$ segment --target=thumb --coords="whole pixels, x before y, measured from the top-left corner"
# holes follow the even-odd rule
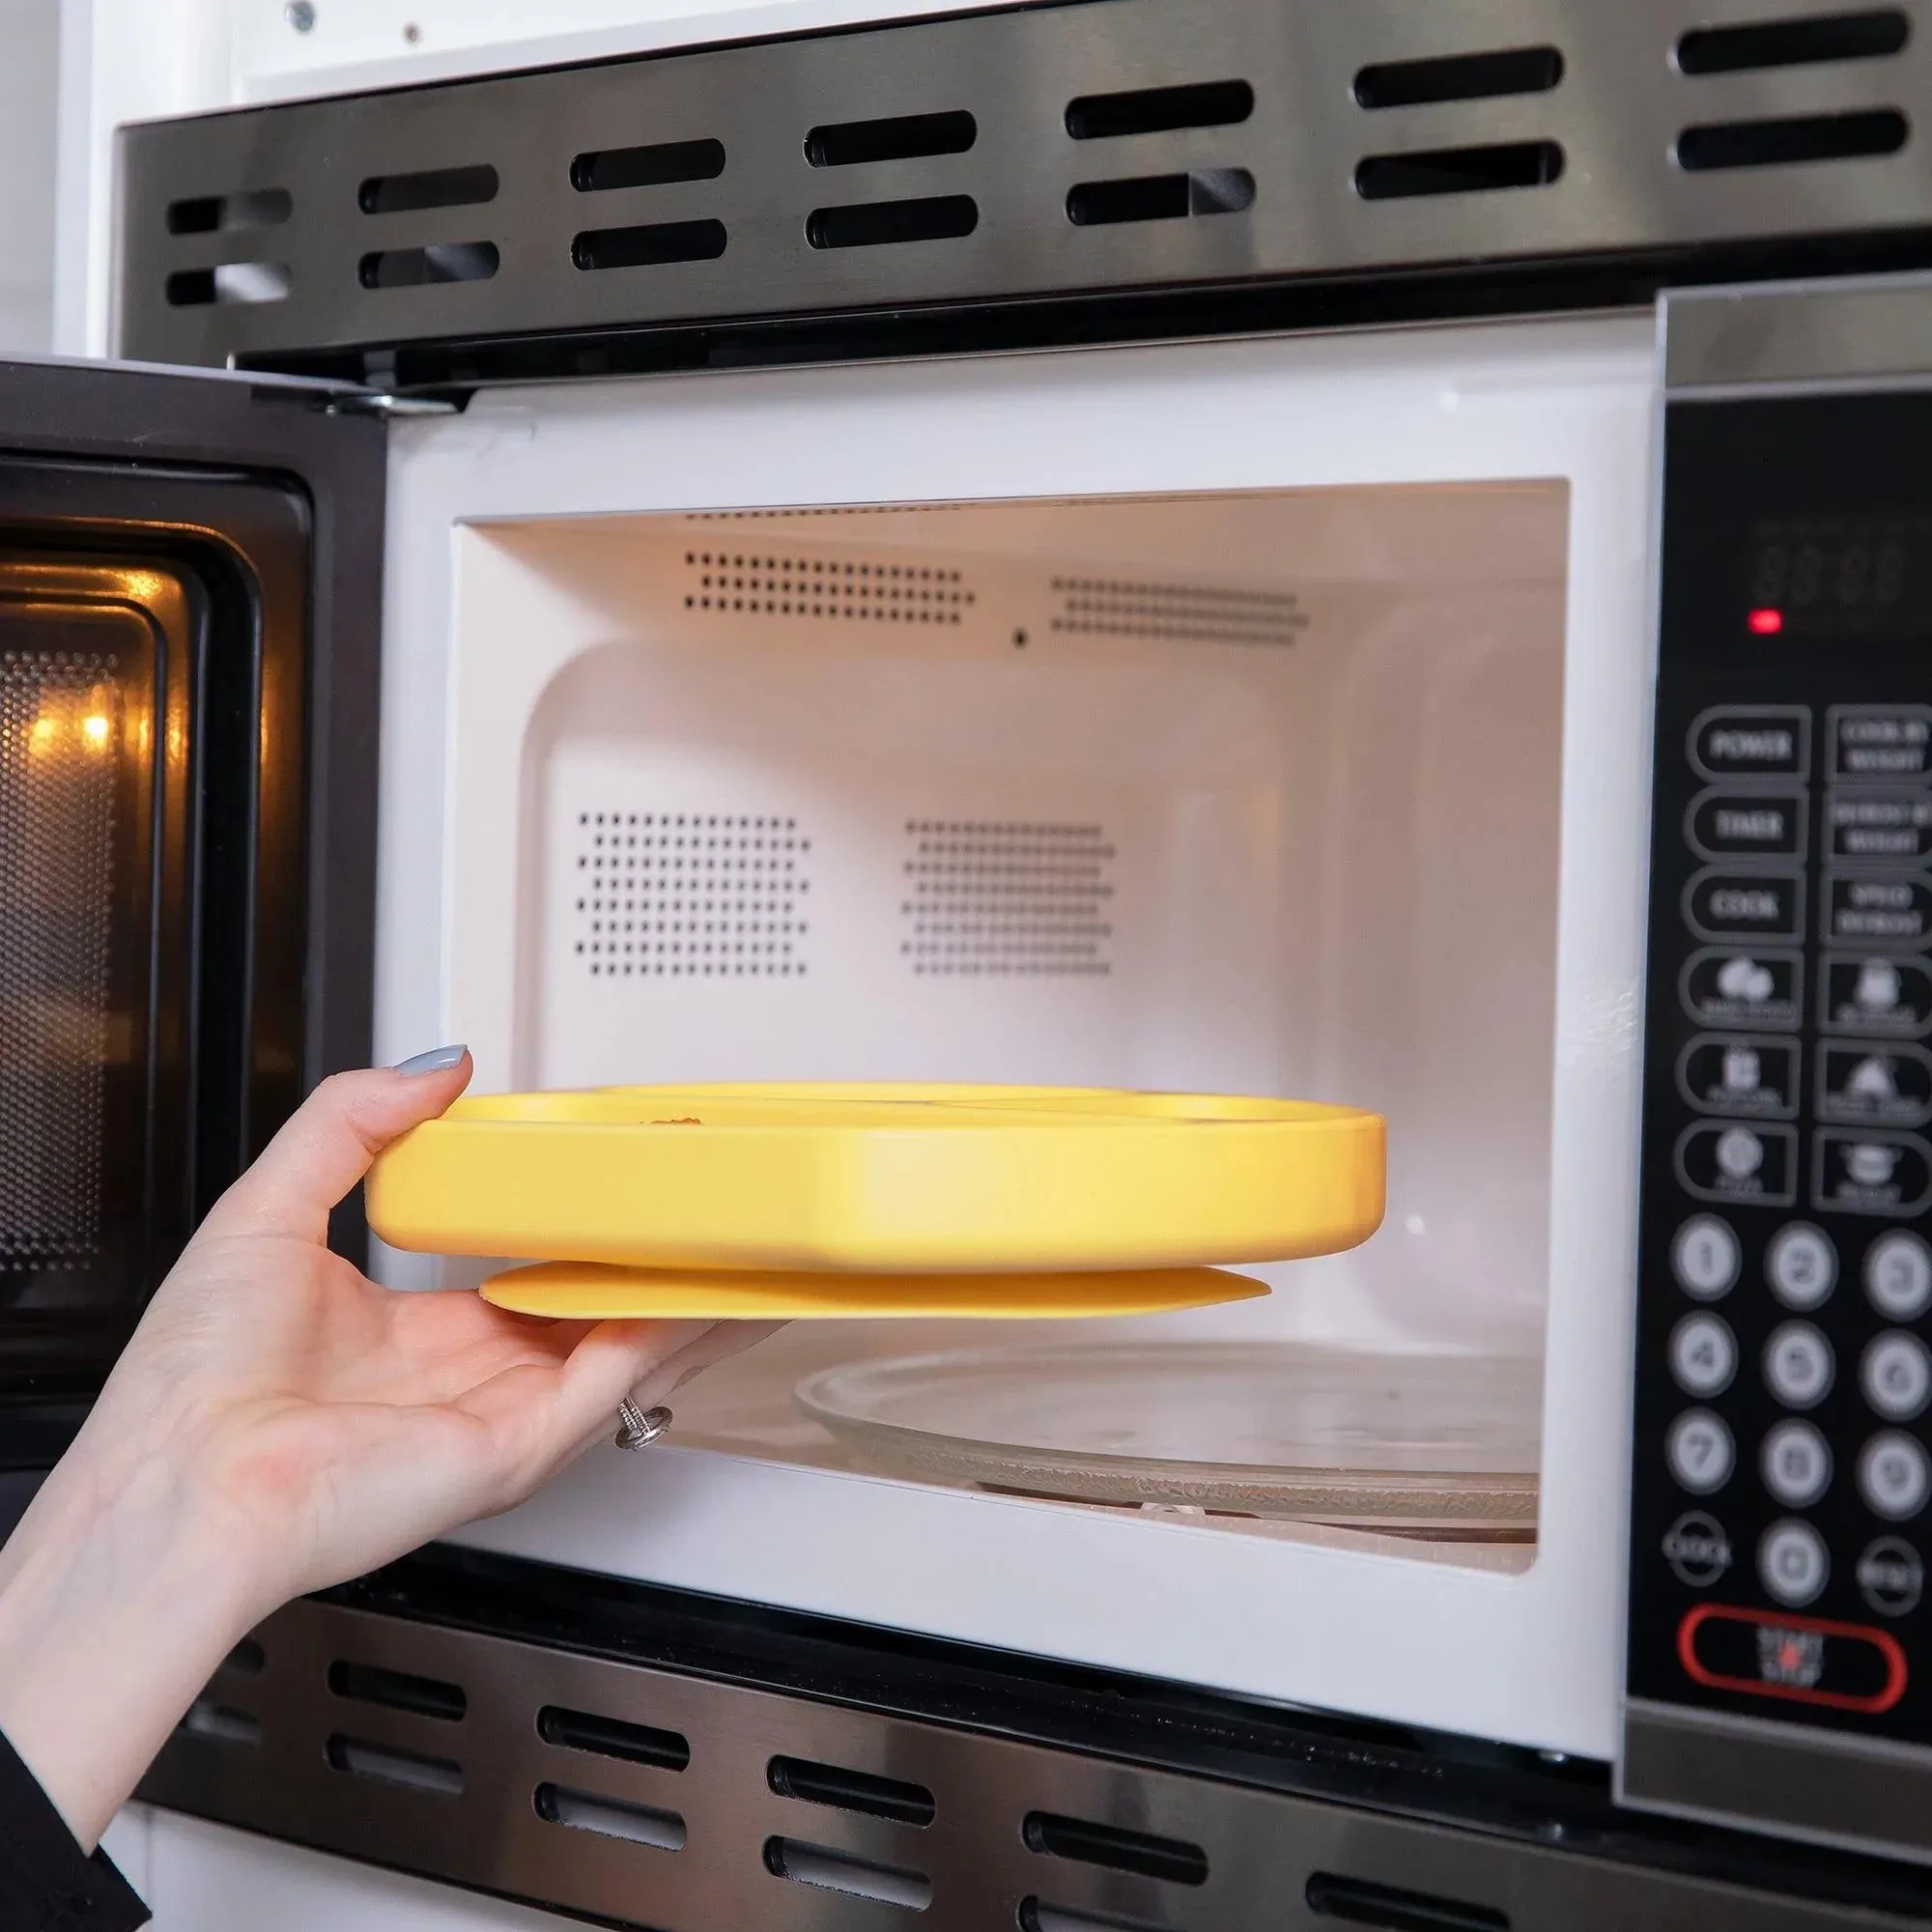
[[[223,1195],[203,1222],[201,1233],[215,1236],[273,1235],[324,1242],[330,1209],[363,1178],[376,1156],[388,1145],[423,1122],[441,1115],[468,1084],[474,1067],[466,1047],[444,1048],[395,1067],[337,1073],[321,1082],[250,1167]]]

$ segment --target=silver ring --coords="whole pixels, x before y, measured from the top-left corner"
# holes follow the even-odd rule
[[[667,1433],[673,1419],[672,1412],[668,1407],[656,1406],[644,1411],[627,1397],[620,1403],[618,1414],[622,1426],[614,1438],[616,1445],[631,1450],[639,1450],[656,1441]]]

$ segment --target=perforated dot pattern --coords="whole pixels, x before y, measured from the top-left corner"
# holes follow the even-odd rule
[[[1307,627],[1308,617],[1295,593],[1084,578],[1055,578],[1051,583],[1062,604],[1050,626],[1056,632],[1181,641],[1203,641],[1279,646],[1292,644]]]
[[[686,553],[685,563],[695,585],[684,598],[685,609],[709,612],[923,625],[958,625],[976,598],[957,569],[895,562],[703,551]]]
[[[810,841],[793,817],[774,815],[611,811],[579,812],[575,863],[576,953],[592,979],[794,978],[805,976]]]
[[[0,1275],[82,1267],[99,1249],[103,1205],[103,1117],[112,981],[116,764],[120,733],[113,656],[9,651],[0,654]]]
[[[1110,971],[1113,844],[1099,824],[912,820],[905,825],[910,853],[903,865],[909,892],[901,907],[907,931],[900,951],[918,976],[1106,976]]]

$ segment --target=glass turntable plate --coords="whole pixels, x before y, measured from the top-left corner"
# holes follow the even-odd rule
[[[808,1376],[795,1392],[803,1409],[873,1465],[901,1474],[1112,1505],[1164,1503],[1377,1528],[1504,1534],[1532,1530],[1536,1517],[1540,1409],[1540,1365],[1517,1358],[1368,1353],[1311,1345],[1132,1343],[997,1349],[853,1363]]]

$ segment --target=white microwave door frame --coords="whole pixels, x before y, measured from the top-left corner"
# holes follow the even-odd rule
[[[497,723],[466,692],[454,613],[470,525],[499,519],[741,507],[1536,478],[1564,478],[1570,497],[1545,1430],[1539,1546],[1533,1567],[1513,1577],[664,1446],[642,1459],[598,1450],[525,1507],[458,1537],[480,1548],[1305,1705],[1601,1758],[1614,1755],[1621,1682],[1641,967],[1652,709],[1649,536],[1657,387],[1654,329],[1649,314],[558,385],[479,393],[465,415],[394,425],[387,525],[376,1046],[389,1060],[448,1038],[471,1044],[481,1091],[509,1084],[520,764],[502,719],[527,717],[527,702],[506,691]],[[436,1264],[389,1253],[381,1264],[395,1284],[432,1285]],[[493,679],[539,676],[539,650],[528,667],[494,662]],[[495,760],[482,783],[460,760]]]

